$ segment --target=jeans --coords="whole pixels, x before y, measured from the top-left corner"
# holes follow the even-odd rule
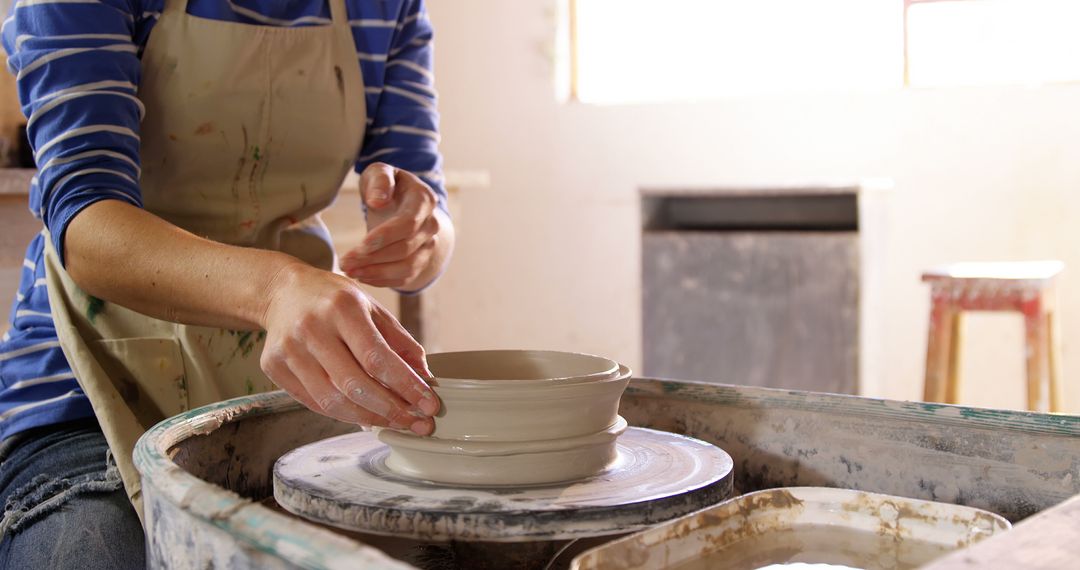
[[[139,519],[128,499],[117,469],[111,458],[106,441],[95,419],[90,419],[44,427],[17,434],[0,444],[0,503],[4,506],[0,521],[0,569],[74,569],[83,570],[145,568],[145,539]]]

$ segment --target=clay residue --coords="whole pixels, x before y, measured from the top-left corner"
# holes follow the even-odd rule
[[[758,508],[766,508],[789,509],[802,507],[805,503],[786,490],[779,489],[758,495],[754,495],[749,503]]]
[[[1080,438],[1048,434],[1044,425],[1016,428],[1026,420],[1024,414],[1004,412],[994,422],[998,429],[987,429],[989,420],[940,416],[914,404],[871,400],[862,398],[784,393],[768,389],[635,379],[621,402],[620,412],[632,425],[686,434],[717,445],[732,455],[736,462],[735,485],[745,492],[781,487],[810,486],[845,488],[976,507],[998,513],[1015,522],[1080,492],[1080,477],[1074,476],[1080,463]],[[1003,428],[1015,437],[1001,438]],[[788,420],[801,428],[791,431]]]
[[[734,499],[727,509],[708,514],[702,527],[728,526],[723,531],[705,536],[708,547],[701,552],[718,550],[732,543],[758,534],[760,528],[775,528],[784,525],[790,510],[803,510],[803,502],[786,490],[780,489],[750,494]],[[728,518],[737,515],[742,522],[737,524],[724,524]]]
[[[259,403],[244,403],[235,408],[228,408],[220,410],[216,410],[194,418],[190,424],[192,433],[196,435],[207,435],[215,431],[225,424],[233,421],[234,419],[247,413],[251,410],[259,407]]]
[[[217,430],[224,424],[224,419],[217,415],[210,415],[212,416],[199,418],[199,421],[193,422],[192,425],[192,433],[196,435],[207,435]]]

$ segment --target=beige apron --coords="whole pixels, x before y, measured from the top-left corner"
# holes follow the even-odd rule
[[[332,269],[334,258],[330,238],[317,213],[330,204],[361,147],[366,116],[363,82],[343,0],[329,0],[333,20],[330,26],[282,28],[215,21],[187,15],[187,0],[168,0],[144,53],[139,96],[147,108],[141,135],[141,186],[145,209],[197,235],[230,244],[285,251],[321,268]],[[51,245],[46,252],[47,284],[58,335],[64,352],[95,411],[133,503],[141,511],[140,481],[132,463],[133,446],[140,435],[155,423],[193,407],[274,388],[258,366],[265,333],[182,325],[152,318],[120,306],[89,297],[68,277]]]

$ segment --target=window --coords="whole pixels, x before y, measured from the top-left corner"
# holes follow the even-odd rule
[[[907,54],[907,82],[914,86],[969,85],[1010,83],[1036,84],[1080,80],[1080,0],[906,0]]]
[[[900,88],[905,85],[922,86],[1080,80],[1080,0],[663,0],[569,0],[569,88],[572,98],[589,103],[624,103],[714,98],[719,96],[793,92]]]

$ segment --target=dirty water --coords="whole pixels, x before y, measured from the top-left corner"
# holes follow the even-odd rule
[[[732,570],[832,570],[845,569],[868,570],[908,570],[917,568],[952,551],[946,546],[910,540],[897,540],[895,536],[887,536],[847,528],[805,525],[751,536],[699,558],[674,566],[672,570],[702,570],[720,568]]]

